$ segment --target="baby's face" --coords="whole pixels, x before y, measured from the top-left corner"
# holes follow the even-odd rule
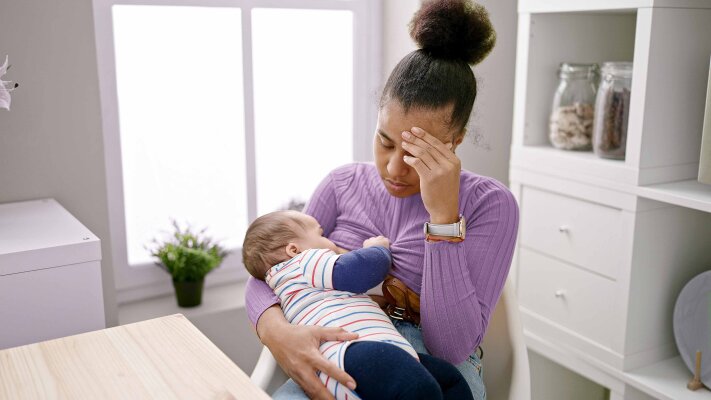
[[[294,217],[298,218],[305,226],[305,229],[301,230],[299,226],[297,229],[299,230],[296,242],[300,248],[300,251],[304,251],[308,249],[321,249],[326,248],[337,252],[337,246],[327,238],[323,236],[323,230],[316,219],[306,214],[300,214]]]

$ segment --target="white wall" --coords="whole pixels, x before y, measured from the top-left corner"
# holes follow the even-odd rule
[[[382,68],[383,74],[381,89],[390,73],[397,63],[407,54],[417,49],[415,44],[410,37],[408,25],[413,15],[418,9],[420,4],[420,0],[386,0],[383,4],[383,66]]]
[[[12,95],[11,111],[0,110],[0,203],[48,197],[53,197],[102,240],[102,269],[107,325],[116,325],[117,319],[110,249],[98,85],[91,0],[66,0],[60,1],[24,0],[20,1],[2,0],[0,4],[0,58],[9,54],[12,67],[5,78],[18,82],[20,86]]]
[[[481,63],[473,68],[477,82],[477,95],[465,142],[457,149],[464,168],[478,174],[493,177],[508,185],[508,177],[512,126],[516,41],[517,23],[516,0],[481,0],[477,1],[487,9],[497,34],[497,42],[491,54]]]

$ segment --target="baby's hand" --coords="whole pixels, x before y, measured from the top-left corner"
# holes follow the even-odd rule
[[[372,237],[368,239],[363,242],[363,248],[371,247],[376,246],[381,246],[386,248],[389,249],[390,243],[388,239],[386,237],[382,236],[378,236],[376,237]]]

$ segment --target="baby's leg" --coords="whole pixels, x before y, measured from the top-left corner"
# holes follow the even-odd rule
[[[355,379],[357,385],[356,393],[366,400],[385,399],[414,399],[431,400],[442,399],[442,392],[439,384],[423,365],[410,354],[394,345],[388,343],[363,341],[351,344],[347,349],[345,356],[345,371]]]
[[[419,353],[420,361],[422,364],[437,381],[443,393],[445,400],[452,399],[452,400],[459,399],[473,399],[470,387],[463,376],[455,366],[441,359],[425,354]]]

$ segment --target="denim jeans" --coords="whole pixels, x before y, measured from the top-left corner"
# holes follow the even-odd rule
[[[456,366],[467,382],[471,390],[475,400],[486,400],[486,392],[483,381],[483,370],[481,361],[475,351],[468,359]],[[421,329],[417,326],[407,322],[390,319],[397,329],[410,343],[414,348],[416,352],[429,354],[424,344]],[[273,400],[308,400],[308,396],[303,391],[291,378],[272,395]]]

